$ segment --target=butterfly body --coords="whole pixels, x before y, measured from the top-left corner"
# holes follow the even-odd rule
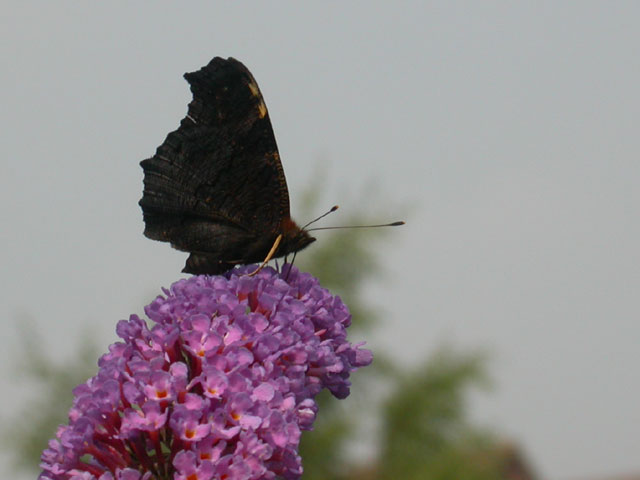
[[[152,239],[169,242],[174,248],[191,253],[183,271],[187,273],[219,274],[236,265],[263,261],[280,235],[281,239],[273,257],[278,257],[301,250],[315,240],[291,219],[287,186],[267,110],[257,84],[245,66],[233,59],[214,58],[209,64],[196,72],[185,74],[194,95],[186,116],[181,122],[179,128],[169,134],[154,156],[141,162],[145,177],[143,196],[139,203],[143,211],[146,236]]]

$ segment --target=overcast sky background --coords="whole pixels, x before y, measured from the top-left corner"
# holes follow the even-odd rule
[[[319,214],[335,202],[343,207],[325,224],[336,224],[354,207],[380,211],[381,221],[405,217],[409,223],[379,243],[379,255],[390,274],[371,287],[369,297],[388,312],[370,345],[376,350],[386,349],[407,365],[415,364],[445,342],[463,349],[485,348],[492,352],[496,391],[473,399],[473,418],[518,441],[542,477],[561,480],[640,471],[640,321],[639,125],[640,121],[640,2],[385,2],[381,1],[309,2],[21,2],[4,0],[0,15],[2,161],[0,167],[0,304],[5,346],[0,352],[3,415],[12,416],[25,396],[13,369],[23,351],[17,349],[18,323],[31,317],[53,359],[70,358],[87,328],[104,348],[114,340],[115,321],[137,312],[163,287],[179,278],[186,255],[145,238],[138,202],[143,185],[139,161],[149,156],[184,116],[191,94],[181,74],[198,69],[214,56],[234,56],[250,67],[265,97],[281,153],[296,216],[296,200],[308,186],[319,161],[327,163],[326,202],[316,207]]]

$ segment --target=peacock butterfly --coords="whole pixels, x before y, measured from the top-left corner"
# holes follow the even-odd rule
[[[315,240],[291,219],[288,189],[267,109],[255,79],[243,64],[232,58],[225,59],[217,57],[198,71],[185,74],[193,95],[186,117],[182,120],[178,129],[168,134],[153,156],[140,162],[144,172],[144,191],[140,201],[145,225],[144,235],[151,239],[168,242],[176,249],[190,253],[182,272],[197,274],[219,274],[237,265],[264,261],[268,257],[280,257],[303,249]]]

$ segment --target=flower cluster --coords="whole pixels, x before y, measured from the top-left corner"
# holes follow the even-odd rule
[[[98,374],[74,390],[74,401],[69,416],[69,425],[60,426],[56,437],[42,455],[42,480],[73,479],[125,480],[170,479],[182,480],[299,478],[302,472],[301,460],[297,452],[301,431],[311,429],[317,410],[313,397],[325,386],[339,399],[349,395],[349,373],[371,362],[371,353],[346,341],[346,330],[351,318],[343,302],[320,286],[315,278],[287,266],[282,275],[267,267],[255,276],[246,275],[253,267],[238,268],[222,276],[196,276],[178,281],[144,309],[154,324],[150,329],[136,314],[118,323],[117,332],[124,342],[114,343],[100,361]]]

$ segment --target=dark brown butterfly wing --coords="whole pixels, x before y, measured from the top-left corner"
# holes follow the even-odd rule
[[[217,57],[199,71],[185,74],[193,95],[187,115],[181,122],[179,128],[169,134],[154,156],[141,162],[145,177],[143,196],[139,203],[142,208],[145,224],[144,234],[151,239],[170,242],[176,249],[192,252],[183,271],[191,273],[221,273],[237,263],[248,263],[262,260],[277,237],[283,221],[290,218],[288,190],[266,106],[254,78],[244,65],[232,58],[226,60]]]

